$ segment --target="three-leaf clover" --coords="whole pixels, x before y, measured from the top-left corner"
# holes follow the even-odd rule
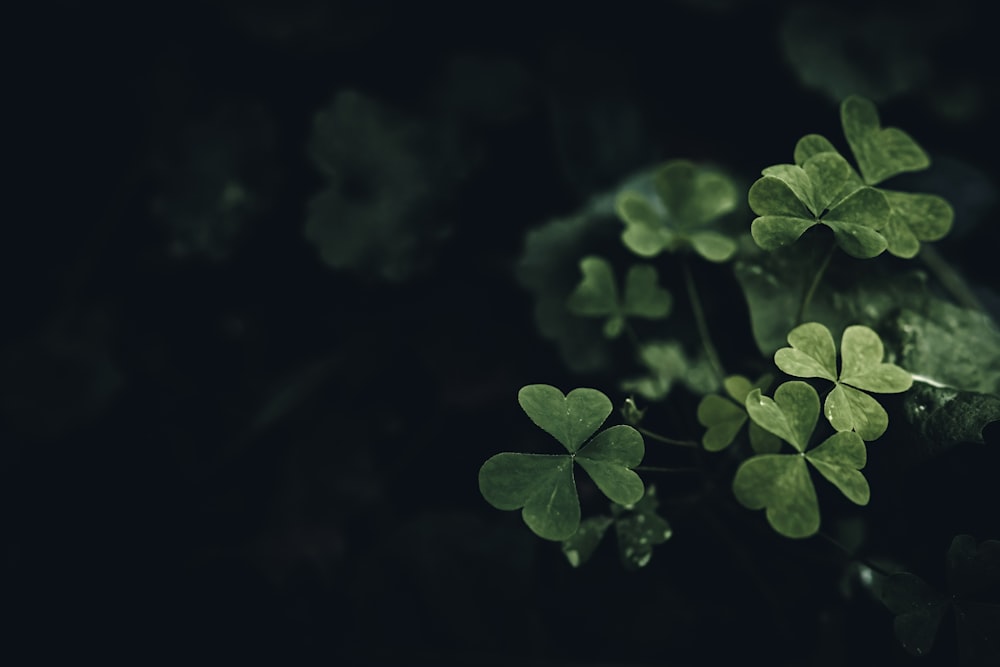
[[[872,187],[900,173],[925,169],[931,164],[927,154],[908,134],[897,128],[881,126],[875,104],[854,94],[844,100],[840,108],[843,130],[860,172],[854,170],[827,139],[817,134],[806,135],[795,145],[794,165],[777,165],[763,170],[764,177],[751,186],[750,206],[760,216],[751,226],[752,235],[760,247],[769,250],[792,243],[808,228],[819,222],[833,228],[838,244],[849,254],[862,258],[872,257],[886,250],[897,257],[912,258],[919,252],[920,242],[938,240],[950,230],[954,216],[953,208],[943,198],[930,194],[901,192]]]
[[[723,386],[729,398],[714,394],[704,396],[697,407],[697,420],[707,429],[702,438],[702,444],[706,450],[715,452],[726,448],[732,443],[748,419],[745,403],[747,395],[755,388],[760,389],[769,384],[771,378],[766,376],[754,384],[743,376],[733,375],[724,379]],[[759,454],[777,452],[780,448],[780,439],[765,430],[751,420],[748,431],[752,449]]]
[[[717,170],[698,166],[686,160],[675,160],[664,165],[655,172],[652,179],[652,193],[645,193],[632,189],[623,190],[616,199],[616,210],[626,227],[622,237],[624,244],[636,254],[645,257],[654,257],[665,250],[672,252],[689,247],[706,259],[715,262],[724,262],[733,256],[737,248],[735,240],[709,228],[713,222],[736,208],[738,199],[736,189],[731,179]]]
[[[612,412],[612,404],[606,395],[594,389],[578,388],[566,395],[551,385],[537,384],[523,387],[518,394],[519,404],[533,422],[560,442],[569,454],[560,455],[500,453],[487,460],[480,469],[479,486],[483,497],[498,510],[522,510],[522,517],[531,530],[544,539],[564,540],[576,532],[580,524],[580,507],[574,475],[574,463],[578,463],[590,476],[601,491],[612,501],[625,505],[636,503],[643,496],[644,488],[641,479],[631,468],[638,466],[644,455],[644,444],[640,433],[628,425],[613,426],[590,438]]]
[[[857,324],[846,328],[841,339],[841,369],[837,371],[836,350],[831,332],[821,323],[811,322],[800,325],[788,333],[787,340],[792,347],[779,349],[774,356],[775,364],[785,373],[799,377],[817,377],[832,381],[835,386],[825,399],[824,414],[836,431],[855,431],[866,441],[876,440],[884,433],[888,425],[888,415],[882,406],[865,391],[879,393],[898,393],[908,390],[912,384],[912,376],[897,365],[883,362],[884,350],[883,343],[875,330]]]
[[[647,265],[633,265],[626,276],[624,295],[620,296],[611,266],[604,258],[589,255],[579,262],[583,278],[568,298],[567,305],[570,311],[578,315],[592,317],[605,317],[604,334],[609,338],[615,338],[623,331],[626,317],[640,317],[650,319],[658,319],[668,316],[672,306],[672,297],[668,291],[657,284],[658,276],[654,267]]]
[[[820,515],[817,497],[806,461],[854,503],[864,505],[868,503],[870,491],[867,481],[860,471],[866,463],[865,443],[856,433],[848,431],[835,433],[813,449],[808,449],[808,443],[817,422],[820,408],[818,393],[803,381],[791,381],[778,386],[773,399],[763,396],[758,388],[747,394],[746,409],[751,419],[762,427],[790,444],[798,451],[794,454],[761,454],[744,461],[738,469],[733,482],[733,491],[738,501],[750,510],[766,509],[767,520],[778,533],[793,538],[807,537],[816,533],[820,525]]]
[[[796,164],[777,165],[763,169],[763,176],[752,185],[748,196],[751,209],[759,216],[751,222],[751,234],[761,249],[772,250],[794,243],[806,230],[818,224],[826,225],[833,231],[836,242],[846,253],[859,258],[870,258],[882,253],[887,247],[887,240],[877,231],[888,223],[890,208],[885,196],[872,188],[857,184],[852,177],[852,168],[840,154],[830,150],[809,154],[796,148]]]

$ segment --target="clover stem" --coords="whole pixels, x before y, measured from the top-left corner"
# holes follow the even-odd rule
[[[726,376],[718,354],[712,342],[703,309],[689,265],[686,259],[681,262],[685,284],[703,347],[709,362],[721,383]]]
[[[946,290],[963,306],[981,312],[985,312],[984,307],[963,279],[931,245],[924,243],[920,247],[919,257],[931,271]]]
[[[633,468],[633,470],[643,472],[670,473],[679,473],[700,472],[700,468],[690,467],[681,467],[673,468],[669,467],[647,466],[640,466]]]
[[[626,320],[624,327],[625,332],[631,344],[633,345],[637,352],[641,352],[642,346],[637,334],[631,324]]]
[[[840,550],[849,558],[864,565],[870,569],[885,577],[891,576],[891,573],[887,571],[883,568],[871,562],[867,559],[856,556],[846,547],[834,538],[823,531],[819,531],[815,533]]]
[[[640,433],[649,438],[663,443],[678,446],[693,448],[699,448],[698,442],[687,440],[679,440],[660,435],[641,427],[635,427]]]
[[[828,267],[837,247],[835,241],[830,247],[817,270],[807,290],[804,294],[796,318],[796,326],[803,323],[806,311],[817,289],[820,282]]]

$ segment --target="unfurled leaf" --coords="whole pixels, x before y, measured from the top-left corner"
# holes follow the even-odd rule
[[[816,322],[801,324],[788,333],[787,340],[792,347],[779,349],[774,355],[775,364],[784,372],[797,377],[816,377],[836,381],[837,377],[836,350],[832,335],[826,327]]]
[[[845,135],[855,157],[866,184],[874,185],[902,172],[925,169],[930,163],[928,156],[907,133],[895,127],[881,128],[876,106],[866,99],[852,94],[841,105],[841,118]]]
[[[819,398],[815,390],[805,382],[793,381],[784,383],[777,388],[773,399],[762,395],[758,388],[748,394],[745,401],[746,410],[751,418],[765,430],[776,435],[795,447],[800,452],[804,452],[817,421],[820,407]]]
[[[897,192],[881,189],[891,209],[887,224],[878,231],[886,238],[889,252],[897,257],[912,258],[918,254],[921,241],[936,241],[947,235],[951,228],[954,218],[954,211],[949,203],[941,197],[929,194]]]
[[[488,459],[480,469],[479,484],[482,495],[491,505],[502,510],[514,510],[522,508],[523,519],[530,529],[542,538],[553,540],[563,540],[570,536],[577,530],[580,520],[580,507],[573,474],[573,458],[566,455],[547,455],[516,453],[500,453]]]
[[[838,432],[810,451],[806,452],[806,458],[824,477],[838,488],[849,500],[859,505],[865,505],[869,502],[870,490],[867,481],[859,471],[865,466],[867,457],[864,441],[858,434],[851,432]]]
[[[733,491],[738,501],[748,509],[757,510],[766,508],[767,520],[778,533],[791,538],[803,538],[814,534],[819,529],[820,517],[817,497],[804,458],[796,455],[767,454],[751,457],[738,468],[733,483]]]
[[[625,425],[609,427],[597,435],[578,452],[575,459],[591,477],[602,492],[612,501],[622,504],[636,503],[642,497],[644,487],[638,475],[630,469],[641,464],[644,453],[644,447],[641,435],[632,427]]]
[[[575,453],[583,442],[599,428],[611,413],[613,408],[610,400],[600,391],[587,388],[578,388],[565,395],[558,389],[549,385],[536,384],[523,387],[518,394],[518,402],[524,411],[535,424],[561,442],[569,453]]]

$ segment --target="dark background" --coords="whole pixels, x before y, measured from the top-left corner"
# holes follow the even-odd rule
[[[791,665],[905,664],[886,611],[861,593],[846,598],[838,583],[845,561],[819,540],[796,544],[769,533],[760,516],[682,509],[672,516],[676,533],[641,573],[624,573],[609,546],[579,571],[569,568],[556,546],[533,538],[516,515],[490,509],[475,486],[478,468],[491,454],[541,442],[514,400],[519,387],[535,382],[614,389],[614,376],[575,376],[534,328],[531,297],[512,277],[527,229],[567,214],[635,169],[678,156],[720,163],[750,182],[764,165],[787,161],[798,136],[818,131],[840,142],[836,100],[803,84],[782,49],[779,30],[790,5],[779,2],[678,2],[551,5],[546,3],[218,2],[58,3],[13,13],[6,25],[8,203],[0,263],[4,288],[0,413],[5,590],[14,646],[152,660],[348,664],[718,664],[752,655]],[[432,129],[421,149],[452,161],[431,206],[415,219],[417,269],[388,281],[369,265],[330,268],[303,235],[308,201],[326,186],[308,153],[314,114],[349,89]],[[992,26],[970,1],[945,3],[837,3],[844,20],[885,12],[888,40],[914,20],[928,31],[913,42],[929,68],[910,87],[879,102],[884,119],[908,130],[933,156],[961,160],[979,180],[968,207],[995,221],[997,95]],[[987,467],[996,454],[960,447],[936,470],[916,468],[881,512],[899,518],[881,552],[941,583],[946,545],[958,531],[997,539]],[[231,236],[198,245],[185,222],[213,204],[190,194],[228,168],[261,197]],[[995,281],[996,226],[991,222],[941,245],[942,252],[988,298]],[[495,95],[448,82],[456,62],[505,62],[515,74]],[[851,57],[876,76],[883,57],[852,41]],[[954,636],[944,629],[936,665],[954,659]],[[681,424],[677,436],[698,437],[693,424]]]

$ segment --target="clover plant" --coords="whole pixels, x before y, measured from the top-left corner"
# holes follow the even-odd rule
[[[835,540],[823,529],[825,513],[861,512],[882,490],[886,476],[863,473],[871,457],[884,467],[982,440],[985,426],[1000,419],[1000,331],[958,276],[928,245],[950,231],[955,212],[942,197],[881,187],[899,174],[929,168],[929,154],[902,129],[883,126],[873,102],[854,94],[841,103],[840,118],[852,162],[824,136],[808,133],[795,144],[791,163],[764,167],[745,195],[750,214],[734,227],[742,209],[736,181],[720,168],[678,159],[633,176],[616,189],[594,199],[581,213],[544,231],[559,230],[559,259],[579,251],[571,278],[544,264],[534,242],[543,232],[530,234],[526,262],[535,278],[524,281],[550,313],[559,310],[559,339],[565,350],[597,318],[606,345],[622,345],[631,356],[601,352],[603,364],[568,364],[578,371],[611,370],[619,376],[621,424],[600,430],[612,413],[613,401],[598,389],[578,388],[566,393],[547,384],[522,387],[517,400],[531,421],[563,445],[559,454],[504,452],[487,459],[479,471],[482,497],[499,510],[521,510],[525,523],[539,537],[558,542],[568,563],[580,568],[597,553],[613,525],[621,563],[630,571],[646,567],[668,541],[686,538],[672,512],[693,502],[708,517],[717,507],[760,527],[759,509],[778,538]],[[960,535],[949,550],[951,596],[941,594],[914,574],[869,568],[885,605],[896,615],[895,635],[914,656],[928,652],[945,611],[955,609],[962,664],[991,664],[998,647],[998,542]],[[733,313],[726,279],[744,296],[749,319],[745,327],[712,328],[720,313]],[[616,229],[621,230],[619,253],[587,251],[581,236]],[[591,512],[594,493],[578,493],[577,463],[610,502],[610,511]],[[647,442],[656,443],[656,458],[688,457],[689,466],[643,465]],[[618,268],[612,259],[623,251],[640,260]],[[646,424],[663,424],[660,413],[677,432],[666,436]],[[888,433],[899,436],[893,447],[873,443]],[[639,476],[666,475],[668,480],[654,485]],[[696,494],[680,497],[694,476]],[[707,293],[704,280],[720,281]],[[869,562],[845,549],[857,563]]]

